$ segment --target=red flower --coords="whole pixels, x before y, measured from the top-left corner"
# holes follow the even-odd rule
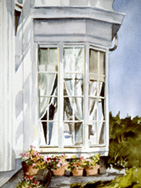
[[[47,161],[50,161],[50,158],[47,158]]]

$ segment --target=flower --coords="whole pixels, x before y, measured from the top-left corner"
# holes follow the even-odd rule
[[[52,169],[56,169],[60,167],[66,166],[67,164],[66,157],[68,156],[62,155],[58,156],[56,155],[54,156],[49,157],[51,158],[47,158],[47,159],[50,169],[54,170]]]
[[[19,182],[17,186],[15,187],[18,188],[24,188],[22,187],[27,188],[43,188],[43,185],[41,185],[40,181],[35,180],[33,176],[25,176],[25,174]]]
[[[76,169],[77,167],[80,168],[78,167],[83,168],[84,168],[84,158],[85,157],[81,156],[78,158],[74,157],[76,156],[71,156],[73,157],[69,160],[68,167],[67,166],[68,170],[70,170],[71,171]]]
[[[36,150],[34,149],[36,149],[35,146],[33,146],[31,145],[29,150],[25,151],[24,152],[20,154],[21,158],[21,161],[25,163],[29,166],[32,165],[32,167],[38,168],[41,169],[46,167],[46,164],[44,160],[44,156],[40,155],[40,153]]]
[[[86,168],[90,168],[90,167],[98,165],[100,160],[100,154],[98,153],[94,155],[89,157],[90,158],[86,158],[84,161],[84,165]]]

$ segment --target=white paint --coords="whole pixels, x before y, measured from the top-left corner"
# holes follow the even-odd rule
[[[14,127],[14,107],[13,86],[14,64],[14,10],[14,4],[13,0],[8,1],[2,0],[0,2],[0,33],[0,42],[1,40],[0,49],[0,73],[1,79],[0,84],[0,88],[2,92],[0,92],[0,125],[1,129],[0,130],[0,139],[1,137],[0,146],[0,171],[2,171],[13,170],[15,161],[14,154],[15,156],[14,147],[13,131]]]
[[[124,15],[117,13],[112,10],[112,6],[113,0],[46,0],[37,0],[25,1],[22,12],[21,20],[18,29],[16,39],[16,54],[14,43],[15,39],[14,32],[14,0],[0,0],[0,79],[0,102],[0,139],[1,137],[0,146],[0,170],[11,170],[14,166],[14,155],[19,158],[19,153],[28,148],[30,144],[36,143],[38,146],[40,134],[35,136],[35,129],[37,133],[39,129],[38,121],[37,90],[37,45],[34,43],[43,44],[41,43],[52,44],[64,42],[73,43],[79,42],[84,43],[92,43],[96,46],[104,47],[106,49],[111,46],[113,36],[118,30],[123,19]],[[98,148],[88,149],[87,152],[97,152],[101,151],[106,156],[108,152],[108,138],[107,140],[107,146],[102,146]],[[78,148],[69,150],[72,152],[85,152],[88,145],[87,140],[85,140],[85,147],[81,150]],[[51,19],[54,21],[48,22],[40,21],[40,23],[34,22],[34,20],[39,18]],[[56,152],[69,152],[65,149],[49,149],[49,151]],[[106,91],[106,107],[108,104],[108,88]],[[16,71],[14,75],[14,64],[16,64]],[[107,119],[106,124],[108,124],[108,111],[106,117]],[[87,127],[85,121],[85,130],[87,134]],[[57,7],[51,8],[53,6],[63,6],[58,8]],[[62,131],[60,128],[60,136],[62,136]],[[60,21],[65,17],[66,21]],[[34,9],[34,7],[40,7],[39,9]],[[62,112],[60,110],[60,117],[62,116]],[[60,143],[60,148],[62,147],[63,143]],[[108,125],[107,128],[107,138],[108,136]],[[108,85],[108,80],[106,80],[106,84]],[[73,21],[69,21],[71,17]],[[16,61],[15,63],[14,55],[15,55]],[[62,95],[61,90],[59,95]],[[41,7],[48,7],[43,9]],[[54,20],[57,18],[57,22]]]
[[[112,8],[113,2],[115,0],[34,0],[33,2],[33,6],[36,7],[45,7],[60,6],[81,6],[85,7],[87,6],[94,7],[102,9],[104,9],[108,10],[113,11],[113,6]]]

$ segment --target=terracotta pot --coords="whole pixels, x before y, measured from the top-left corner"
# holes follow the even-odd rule
[[[85,169],[87,177],[88,176],[94,175],[98,174],[98,169],[101,167],[98,165],[94,166],[93,166],[89,168],[86,167]]]
[[[67,166],[62,166],[64,167],[60,167],[56,169],[53,169],[53,174],[56,176],[63,176],[65,172],[65,167]]]
[[[25,175],[31,175],[29,176],[33,175],[36,175],[39,169],[36,168],[31,165],[28,166],[25,162],[22,162],[22,166],[24,174]]]
[[[77,168],[73,170],[72,171],[73,176],[82,176],[83,174],[83,168],[79,167],[75,167]]]

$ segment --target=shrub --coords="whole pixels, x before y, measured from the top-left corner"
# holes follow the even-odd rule
[[[120,115],[118,112],[117,116],[113,117],[111,112],[110,115],[110,130],[109,128],[110,135],[109,154],[108,163],[114,165],[112,166],[119,169],[126,168],[137,167],[141,167],[141,144],[138,143],[141,143],[141,118],[137,116],[132,119],[130,118],[132,117],[127,117],[122,119],[121,120]]]
[[[129,188],[133,187],[131,188],[137,188],[141,187],[141,168],[132,168],[127,170],[125,175],[121,175],[121,176],[115,178],[114,180],[110,181],[100,181],[88,183],[81,183],[73,184],[72,183],[71,188],[124,188],[131,187]]]

